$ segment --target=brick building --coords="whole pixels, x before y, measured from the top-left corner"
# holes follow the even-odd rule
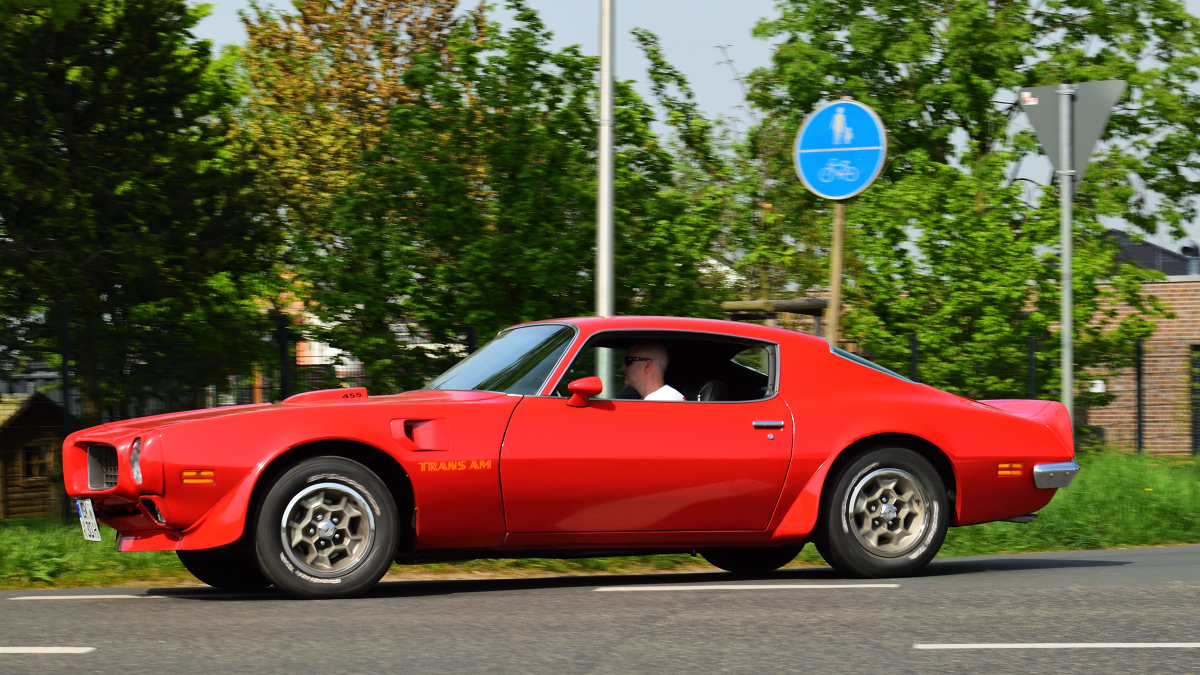
[[[1164,272],[1169,277],[1166,281],[1143,285],[1143,294],[1156,296],[1170,307],[1176,318],[1159,320],[1153,338],[1143,344],[1143,449],[1152,454],[1196,454],[1200,447],[1200,274],[1194,274],[1198,259],[1145,242],[1133,242],[1120,233],[1114,233],[1122,239],[1121,259]],[[1107,381],[1107,391],[1116,397],[1108,406],[1088,410],[1086,423],[1101,430],[1106,444],[1129,450],[1137,449],[1137,429],[1136,370],[1130,369]],[[1181,249],[1194,255],[1197,251],[1195,243],[1187,239]]]

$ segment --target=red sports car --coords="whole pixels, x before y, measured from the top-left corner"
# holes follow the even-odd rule
[[[685,318],[616,317],[553,320],[514,326],[419,391],[372,397],[363,388],[314,391],[279,402],[147,417],[102,425],[69,435],[64,448],[65,488],[77,500],[86,538],[98,539],[97,519],[117,529],[119,551],[175,550],[186,567],[204,582],[225,589],[279,588],[302,598],[350,597],[368,591],[392,564],[498,557],[570,557],[695,551],[728,572],[760,574],[782,567],[810,540],[837,571],[860,577],[894,577],[919,571],[936,554],[949,527],[1008,519],[1027,520],[1076,475],[1070,420],[1062,404],[1046,401],[974,401],[918,384],[812,336],[755,325]]]

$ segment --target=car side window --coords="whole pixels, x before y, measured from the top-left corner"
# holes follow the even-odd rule
[[[601,395],[594,398],[603,399],[639,399],[637,393],[626,390],[621,367],[627,350],[622,347],[590,345],[581,350],[564,374],[553,392],[554,396],[570,396],[568,386],[570,382],[584,377],[599,376],[605,384],[605,388]]]
[[[735,382],[736,391],[730,394],[731,400],[751,400],[767,398],[771,393],[771,385],[772,349],[757,346],[744,349],[738,352],[730,359],[729,378]],[[731,398],[737,395],[736,399]]]
[[[666,384],[680,392],[688,402],[735,402],[761,400],[773,395],[775,359],[775,345],[767,343],[752,343],[746,340],[714,339],[698,335],[632,333],[628,335],[609,333],[587,345],[578,353],[552,391],[553,396],[569,397],[568,383],[584,377],[599,376],[606,386],[599,399],[642,399],[635,389],[625,384],[625,375],[621,368],[629,345],[650,340],[661,343],[668,350],[669,362],[665,376]]]
[[[741,351],[734,355],[731,361],[735,364],[747,368],[765,376],[769,374],[770,363],[768,350],[762,347],[753,347]]]

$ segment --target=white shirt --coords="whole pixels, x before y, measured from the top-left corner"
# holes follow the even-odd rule
[[[645,396],[642,400],[651,401],[649,400],[660,401],[683,401],[687,399],[678,391],[669,385],[664,386],[653,392]]]

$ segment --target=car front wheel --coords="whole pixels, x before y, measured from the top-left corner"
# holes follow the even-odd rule
[[[281,590],[302,598],[341,598],[358,596],[370,590],[390,567],[398,544],[398,513],[393,498],[383,481],[363,465],[345,458],[325,456],[303,461],[279,477],[266,494],[257,517],[255,540],[259,563],[266,574]]]
[[[873,578],[905,576],[920,570],[935,556],[944,541],[949,521],[948,501],[942,480],[927,460],[914,451],[904,448],[881,448],[866,453],[842,469],[824,503],[823,516],[814,538],[820,553],[830,565],[839,571],[852,576]]]

